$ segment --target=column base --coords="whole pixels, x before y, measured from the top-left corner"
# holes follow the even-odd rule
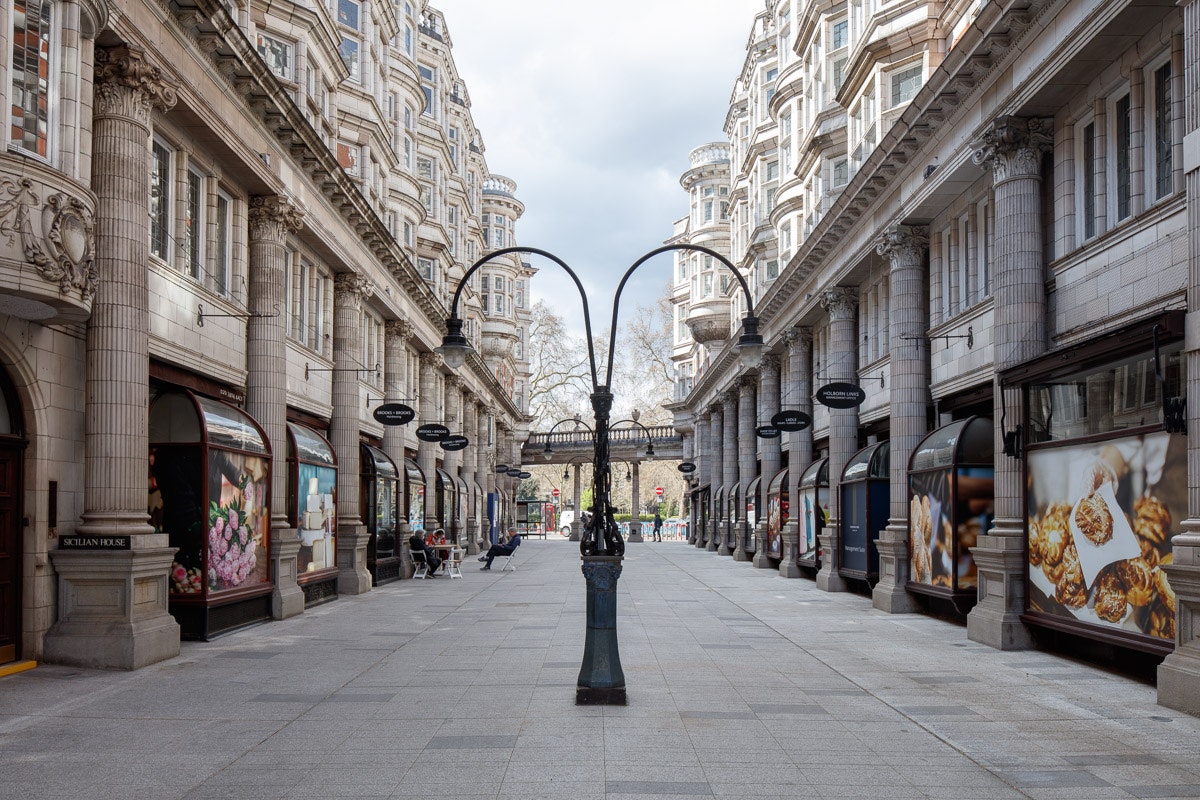
[[[274,587],[271,598],[271,614],[273,619],[286,619],[301,614],[305,609],[305,598],[303,590],[297,583],[298,563],[298,554],[302,543],[297,537],[296,530],[288,527],[272,528],[271,558]]]
[[[745,550],[744,543],[744,539],[740,538],[737,545],[732,552],[732,557],[735,562],[749,562],[751,559],[751,555]]]
[[[980,537],[971,552],[978,571],[978,604],[968,613],[967,622],[968,639],[1001,650],[1021,650],[1033,648],[1035,643],[1029,630],[1020,619],[1025,603],[1024,572],[1027,563],[1020,520],[1004,520],[996,519],[991,534]]]
[[[816,577],[817,588],[829,592],[842,592],[847,591],[847,582],[839,575],[840,559],[840,537],[837,531],[838,522],[831,519],[824,533],[818,535],[818,546],[824,554],[819,572]]]
[[[583,527],[582,520],[577,519],[572,522],[571,528],[571,532],[568,538],[568,541],[577,542],[581,541],[581,536]]]
[[[1157,681],[1158,701],[1160,705],[1193,714],[1200,714],[1200,544],[1194,535],[1180,535],[1173,539],[1173,564],[1163,566],[1176,597],[1176,650],[1166,657],[1158,669]]]
[[[355,595],[369,592],[372,587],[372,580],[367,565],[367,549],[370,536],[365,525],[359,524],[338,524],[337,555],[339,569],[337,582],[339,594]]]
[[[50,550],[50,556],[58,576],[58,620],[44,637],[42,658],[47,662],[91,668],[133,670],[177,656],[180,651],[180,626],[168,611],[168,577],[176,548],[161,546],[115,551],[89,550]],[[167,535],[133,536],[137,539],[167,541]]]
[[[479,524],[472,520],[468,521],[465,548],[465,555],[477,555],[480,551],[477,543],[479,535]]]
[[[800,578],[803,574],[799,567],[797,561],[799,528],[793,521],[788,521],[781,532],[781,560],[778,570],[781,577],[792,579]]]
[[[577,682],[576,705],[611,704],[626,705],[625,678],[620,660],[617,635],[616,588],[622,568],[622,558],[618,556],[583,556],[581,566],[587,585],[586,614],[587,622],[583,660]]]
[[[719,547],[719,529],[716,522],[713,525],[708,532],[705,541],[705,549],[709,552],[716,552]]]
[[[920,606],[916,599],[905,588],[909,574],[908,531],[906,519],[891,519],[877,541],[877,549],[879,556],[879,581],[872,591],[872,603],[875,608],[890,613],[911,613],[919,610]]]
[[[766,540],[766,532],[765,525],[760,526],[756,526],[756,548],[751,563],[755,568],[764,569],[776,569],[775,565],[771,563],[765,544]]]

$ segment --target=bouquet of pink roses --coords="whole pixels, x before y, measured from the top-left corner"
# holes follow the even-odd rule
[[[243,500],[253,497],[254,488],[252,483],[247,486],[247,478],[243,476],[238,497],[223,507],[212,501],[210,508],[208,540],[209,552],[209,565],[208,580],[210,589],[227,589],[241,585],[254,571],[257,561],[256,553],[257,543],[252,530],[248,527],[249,517]]]

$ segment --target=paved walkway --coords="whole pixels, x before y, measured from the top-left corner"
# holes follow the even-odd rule
[[[1200,798],[1200,720],[1156,705],[1154,687],[1040,651],[1003,653],[968,641],[962,626],[921,615],[888,615],[874,610],[864,595],[822,593],[808,580],[789,580],[677,542],[630,544],[619,589],[619,636],[629,698],[628,707],[576,707],[573,702],[584,637],[584,588],[576,544],[554,539],[525,541],[514,572],[479,572],[469,561],[462,580],[407,581],[321,606],[291,620],[265,624],[207,643],[184,643],[181,657],[128,674],[47,665],[0,680],[0,798],[114,800],[325,798],[491,798],[574,800],[681,797],[1008,800],[1012,798]]]

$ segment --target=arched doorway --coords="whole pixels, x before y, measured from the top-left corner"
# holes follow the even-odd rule
[[[21,626],[21,575],[22,571],[21,512],[21,466],[25,444],[16,394],[6,372],[0,367],[0,665],[20,658]]]

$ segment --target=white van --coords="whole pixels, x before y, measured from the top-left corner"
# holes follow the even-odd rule
[[[571,527],[575,518],[575,511],[572,509],[566,509],[560,515],[560,524],[559,529],[561,534],[565,537],[569,537],[571,533]]]

